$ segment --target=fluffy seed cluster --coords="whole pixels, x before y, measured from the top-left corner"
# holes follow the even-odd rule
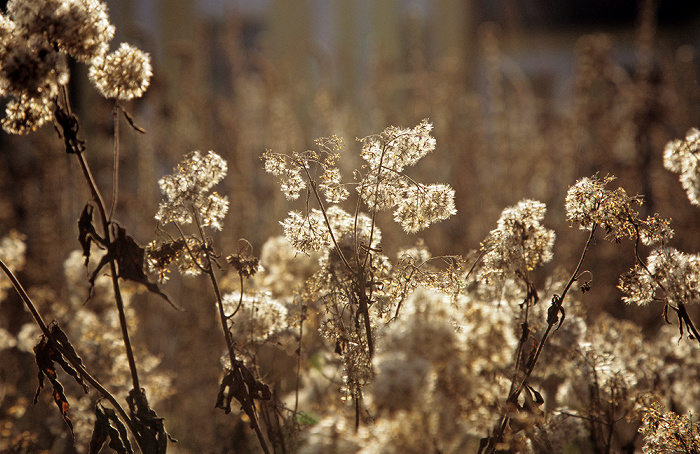
[[[673,140],[666,144],[664,151],[664,164],[665,168],[674,173],[679,174],[679,179],[687,194],[688,198],[693,205],[700,205],[700,167],[697,160],[700,159],[700,131],[695,128],[691,128],[687,133],[685,139],[681,140]]]
[[[89,78],[104,97],[125,100],[141,97],[148,87],[152,73],[150,58],[148,54],[127,43],[121,43],[119,49],[106,55],[95,59],[89,70]]]
[[[376,226],[372,227],[372,219],[364,213],[358,213],[356,217],[336,206],[330,208],[327,213],[334,237],[342,254],[349,262],[353,269],[357,269],[365,260],[368,250],[377,250],[381,241],[381,231]],[[329,248],[327,256],[322,257],[321,262],[326,264],[336,269],[343,267],[337,250]]]
[[[206,248],[210,248],[211,244],[204,244],[196,238],[191,237],[184,239],[180,238],[160,244],[156,241],[151,242],[146,248],[146,258],[148,265],[150,271],[158,274],[160,283],[168,280],[168,274],[172,263],[176,265],[180,274],[188,276],[192,276],[199,275],[202,271],[200,264],[202,256],[206,254]]]
[[[209,151],[205,156],[198,151],[194,151],[186,156],[184,160],[177,166],[173,174],[165,176],[159,180],[159,187],[168,200],[161,202],[155,218],[162,223],[174,222],[180,224],[190,224],[196,219],[199,225],[206,226],[221,230],[223,219],[228,210],[228,197],[223,196],[209,190],[226,176],[227,168],[227,162],[213,151]]]
[[[237,343],[240,348],[244,342],[264,342],[271,337],[288,329],[288,312],[286,306],[277,300],[272,298],[267,294],[242,294],[238,291],[223,295],[222,300],[225,312],[228,318],[231,331],[239,339]]]
[[[411,129],[392,127],[385,129],[382,133],[360,139],[363,145],[361,155],[366,162],[368,170],[357,188],[364,203],[373,211],[394,209],[394,220],[401,225],[403,230],[410,234],[426,228],[431,224],[448,218],[456,213],[454,201],[455,192],[449,185],[443,184],[426,185],[415,181],[403,173],[404,168],[415,164],[424,156],[435,149],[435,139],[430,135],[433,125],[424,119],[420,124]]]
[[[69,76],[67,57],[90,65],[90,77],[102,94],[109,98],[128,99],[141,96],[147,87],[151,76],[150,56],[125,43],[113,54],[107,54],[115,30],[109,19],[106,5],[98,0],[9,0],[6,15],[0,14],[0,96],[10,96],[2,124],[6,132],[16,134],[25,134],[52,120],[60,87],[68,82]]]
[[[692,415],[680,415],[668,410],[660,402],[653,402],[644,413],[642,427],[638,430],[644,435],[644,445],[642,449],[645,454],[688,453],[700,451],[700,425],[692,420]]]
[[[281,222],[284,230],[284,235],[296,251],[307,254],[329,247],[332,243],[329,231],[324,222],[323,214],[320,210],[314,209],[309,215],[303,215],[299,212],[295,211],[290,212],[287,218]]]
[[[606,237],[612,241],[619,241],[626,238],[642,241],[645,245],[664,245],[672,238],[674,232],[670,227],[670,222],[661,218],[656,214],[645,219],[641,219],[633,206],[643,204],[640,196],[629,197],[624,189],[620,188],[613,190],[606,189],[605,186],[612,181],[615,177],[607,176],[601,180],[596,176],[582,178],[568,190],[565,202],[566,215],[569,220],[578,224],[582,230],[590,230],[598,226],[604,228],[606,232]]]
[[[303,190],[307,188],[306,178],[313,172],[314,167],[320,169],[320,177],[318,183],[318,187],[328,203],[338,203],[347,199],[349,192],[342,183],[341,173],[337,165],[343,143],[342,139],[336,136],[315,139],[318,151],[311,150],[301,153],[294,153],[290,156],[273,152],[269,150],[265,152],[263,156],[265,171],[279,177],[280,187],[288,200],[294,200],[298,198]]]
[[[483,267],[479,274],[488,280],[494,278],[502,278],[517,272],[522,273],[532,270],[553,258],[553,248],[555,237],[555,232],[541,225],[547,208],[543,203],[532,200],[523,200],[515,206],[507,208],[503,211],[496,229],[492,230],[482,245],[482,249],[485,253],[483,260]]]
[[[494,421],[493,406],[505,389],[505,381],[498,376],[496,364],[508,364],[517,343],[508,314],[494,302],[484,302],[461,296],[455,301],[448,294],[420,287],[404,301],[404,309],[400,317],[384,328],[378,341],[377,354],[373,361],[376,377],[369,389],[379,419],[398,418],[407,413],[422,414],[427,422],[421,430],[445,440],[459,439],[466,433],[477,435],[487,430]],[[385,447],[375,452],[388,452]],[[425,433],[421,433],[426,438],[431,438]]]
[[[645,305],[654,300],[657,288],[663,292],[661,296],[670,304],[677,306],[681,304],[700,303],[700,256],[696,254],[687,254],[668,247],[655,249],[648,257],[646,269],[639,265],[621,277],[619,286],[623,292],[623,300],[629,304]]]
[[[296,154],[292,157],[281,154],[274,153],[268,150],[263,155],[265,171],[279,177],[280,183],[280,187],[288,201],[297,199],[306,187],[306,183],[302,175],[300,168],[293,163],[300,157]]]
[[[88,62],[94,58],[105,53],[109,42],[112,38],[115,30],[109,21],[106,5],[97,0],[43,0],[29,2],[21,0],[10,0],[7,6],[8,13],[18,24],[26,36],[43,35],[49,43],[54,44],[62,51],[79,61]]]
[[[389,127],[379,134],[360,139],[362,146],[361,156],[367,163],[366,172],[357,186],[358,193],[371,212],[394,209],[394,219],[406,232],[413,233],[426,228],[431,224],[448,218],[456,213],[454,200],[455,192],[448,184],[420,184],[403,173],[405,167],[416,164],[420,159],[435,149],[435,140],[430,134],[433,125],[424,119],[419,125],[412,129]],[[266,171],[278,177],[282,191],[288,200],[297,199],[303,190],[321,191],[328,203],[338,203],[347,199],[350,193],[341,182],[341,173],[337,165],[342,141],[335,136],[316,140],[319,151],[309,151],[287,155],[266,151],[263,156]],[[318,212],[312,211],[307,217],[293,211],[284,223],[285,235],[292,238],[296,248],[304,253],[326,247],[328,238],[319,230]],[[307,232],[313,237],[306,240],[301,236],[301,232]],[[320,174],[319,181],[313,181],[311,175]]]

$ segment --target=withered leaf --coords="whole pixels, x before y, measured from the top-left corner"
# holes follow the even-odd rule
[[[83,364],[82,360],[70,342],[67,336],[59,326],[57,323],[52,323],[49,329],[54,338],[55,341],[60,344],[66,355],[71,361],[82,366]],[[68,361],[60,353],[57,358],[54,359],[63,369],[67,373],[73,377],[86,393],[88,392],[88,388],[79,372],[74,369]]]
[[[68,411],[70,406],[65,395],[63,386],[58,380],[54,362],[58,357],[65,363],[59,352],[55,350],[45,336],[42,336],[41,340],[34,348],[36,362],[39,368],[38,376],[39,384],[33,402],[36,405],[39,395],[44,386],[44,377],[48,377],[53,387],[53,398],[60,411],[63,418],[73,435],[73,425],[68,415]]]
[[[223,409],[226,414],[230,413],[231,409],[230,404],[233,397],[232,389],[234,382],[234,371],[228,369],[222,380],[219,391],[217,397],[215,408]]]
[[[227,262],[235,269],[240,276],[248,278],[253,276],[257,272],[259,268],[259,258],[252,256],[245,256],[240,254],[230,255],[226,257]]]
[[[78,230],[79,228],[78,240],[82,248],[85,259],[85,266],[87,266],[89,262],[90,252],[90,244],[98,239],[101,239],[95,230],[93,223],[93,215],[94,207],[89,203],[87,203],[82,211],[78,221]]]
[[[159,418],[156,412],[149,406],[144,389],[138,390],[132,389],[129,393],[127,400],[130,410],[131,418],[141,445],[145,452],[157,454],[166,453],[168,441],[177,442],[165,430],[163,418]]]
[[[166,294],[162,292],[157,284],[149,281],[147,276],[144,271],[145,249],[139,245],[131,236],[127,234],[125,229],[116,223],[112,223],[114,240],[107,246],[107,253],[102,258],[97,267],[89,279],[91,285],[90,292],[94,286],[94,283],[99,274],[101,269],[112,260],[116,261],[118,268],[118,277],[136,282],[142,284],[152,293],[159,295],[175,309],[180,310],[169,298]]]
[[[63,132],[62,134],[66,151],[69,154],[81,154],[85,149],[85,141],[78,138],[79,125],[78,118],[68,110],[58,106],[53,113],[57,122],[61,127]]]
[[[105,444],[109,436],[110,441],[109,447],[119,454],[134,454],[128,438],[127,429],[117,416],[115,411],[109,408],[106,408],[99,403],[97,403],[95,411],[96,418],[93,432],[89,447],[89,454],[97,454]]]
[[[263,400],[267,400],[271,399],[271,393],[268,386],[259,380],[255,379],[252,373],[245,365],[240,362],[236,362],[233,369],[227,369],[220,386],[215,407],[222,409],[228,414],[231,410],[230,404],[233,398],[237,400],[253,424],[257,421],[257,417],[253,399]]]

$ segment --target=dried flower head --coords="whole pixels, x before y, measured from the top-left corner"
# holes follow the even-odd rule
[[[606,185],[615,178],[607,175],[602,181],[595,176],[583,178],[568,190],[565,202],[565,206],[568,219],[579,224],[581,229],[591,230],[595,224],[604,227],[609,235],[616,240],[626,237],[634,237],[634,226],[629,223],[630,206],[632,202],[641,203],[638,198],[631,199],[622,188],[611,190],[605,189]]]
[[[606,232],[606,237],[612,241],[619,241],[624,238],[628,238],[641,241],[648,245],[662,245],[668,242],[674,233],[670,226],[670,222],[661,218],[655,214],[644,220],[639,218],[639,214],[632,205],[641,205],[643,201],[641,196],[629,197],[623,188],[609,190],[604,187],[615,178],[610,175],[601,180],[594,176],[583,178],[570,188],[566,195],[565,206],[568,220],[579,224],[581,229],[590,230],[596,226],[602,226]]]
[[[290,157],[282,154],[274,153],[268,150],[263,155],[265,171],[279,177],[281,190],[285,195],[288,200],[293,200],[297,199],[306,187],[306,183],[299,167],[294,164],[294,157]]]
[[[360,139],[363,145],[361,155],[364,160],[368,162],[370,169],[390,169],[396,172],[400,172],[407,166],[415,165],[421,158],[435,149],[436,141],[431,135],[433,125],[425,118],[420,124],[413,128],[400,128],[392,126],[385,129],[382,133]],[[390,174],[387,178],[391,178]]]
[[[294,211],[290,212],[287,218],[281,222],[284,230],[284,234],[287,239],[292,245],[296,251],[307,254],[329,247],[332,243],[329,231],[324,221],[323,214],[320,210],[314,209],[309,215],[305,216],[298,212]]]
[[[192,223],[196,217],[200,226],[210,226],[218,230],[222,229],[222,221],[228,210],[228,197],[222,197],[217,193],[208,191],[226,176],[227,164],[219,155],[212,151],[203,156],[197,150],[186,156],[184,160],[179,164],[172,175],[165,176],[159,180],[159,187],[168,200],[161,203],[155,218],[162,223],[174,222],[182,224]]]
[[[687,194],[688,198],[693,205],[700,205],[700,167],[697,160],[700,159],[700,131],[695,128],[691,128],[687,133],[684,140],[673,140],[666,144],[664,151],[664,164],[665,168],[674,173],[678,173],[680,181]]]
[[[226,257],[227,262],[235,269],[240,276],[245,277],[252,277],[259,269],[259,259],[256,257],[238,253],[237,254],[233,254]]]
[[[314,167],[321,171],[318,186],[328,203],[338,203],[348,198],[349,192],[342,183],[341,172],[337,166],[337,162],[340,156],[339,152],[343,145],[343,140],[336,136],[330,137],[315,139],[319,151],[309,150],[305,152],[289,155],[274,153],[269,150],[264,153],[265,171],[279,177],[280,187],[288,200],[294,200],[298,198],[303,190],[307,188],[307,179],[311,173],[316,173]]]
[[[124,100],[141,97],[149,85],[152,74],[150,55],[126,43],[122,43],[117,50],[106,55],[97,57],[93,60],[89,70],[89,78],[104,97],[113,98]]]
[[[638,431],[644,435],[643,453],[650,454],[687,453],[700,452],[700,424],[692,421],[692,414],[680,415],[668,410],[658,401],[654,401],[644,412],[643,424]]]
[[[653,300],[657,289],[662,290],[662,296],[668,304],[678,305],[694,303],[700,303],[700,255],[684,253],[669,247],[655,249],[648,257],[646,268],[638,266],[622,277],[619,286],[624,293],[623,300],[629,303],[635,303],[641,305],[647,304]]]
[[[543,203],[532,200],[523,200],[515,206],[507,208],[503,211],[496,229],[492,230],[481,246],[485,254],[483,258],[483,267],[480,274],[483,278],[490,279],[494,277],[502,278],[515,273],[525,273],[551,260],[553,256],[553,248],[555,237],[555,232],[541,225],[547,208]]]
[[[53,119],[54,111],[53,113],[54,101],[49,97],[30,97],[24,94],[16,98],[9,101],[6,107],[6,116],[1,121],[3,129],[8,133],[13,134],[25,134],[34,131],[45,123]]]
[[[222,302],[231,330],[240,341],[236,343],[239,347],[245,342],[251,341],[256,342],[262,342],[277,334],[289,329],[288,312],[285,305],[265,294],[243,294],[236,292],[224,294],[222,298]]]
[[[639,237],[642,243],[648,246],[665,246],[671,238],[673,238],[675,232],[670,226],[670,220],[664,219],[659,216],[658,213],[654,213],[639,224]]]
[[[49,95],[54,96],[58,93],[58,86],[68,82],[69,75],[65,56],[56,51],[53,47],[40,36],[34,36],[26,37],[15,34],[8,38],[0,64],[0,87],[3,93],[12,95],[16,97],[23,95],[33,98]]]
[[[357,189],[363,201],[372,211],[394,209],[394,220],[401,225],[404,231],[414,233],[427,227],[431,224],[448,218],[456,213],[454,201],[454,190],[445,184],[424,185],[415,181],[403,173],[405,167],[416,164],[420,159],[435,148],[435,140],[430,134],[433,125],[424,119],[419,125],[411,129],[392,127],[386,128],[382,133],[360,139],[363,144],[361,155],[367,162],[368,171],[363,177]]]
[[[394,220],[399,223],[405,232],[412,233],[425,229],[432,223],[449,218],[456,213],[454,201],[455,191],[447,184],[434,184],[428,185],[418,184],[406,188],[401,192],[394,215]]]
[[[645,305],[653,301],[654,297],[655,285],[648,271],[640,264],[636,264],[634,268],[625,273],[620,276],[618,287],[622,292],[622,301],[628,304],[632,304]]]
[[[146,258],[148,265],[150,271],[158,273],[160,282],[165,282],[168,278],[169,268],[172,264],[176,264],[180,273],[184,275],[194,276],[200,274],[202,270],[200,263],[202,263],[202,257],[208,252],[204,249],[210,249],[212,244],[204,244],[196,238],[176,239],[159,244],[155,241],[151,242],[146,248]]]
[[[21,0],[10,0],[7,5],[8,13],[18,25],[21,33],[26,36],[41,35],[51,44],[80,61],[87,62],[105,53],[114,34],[114,28],[109,21],[106,5],[97,0],[46,0],[29,2]]]

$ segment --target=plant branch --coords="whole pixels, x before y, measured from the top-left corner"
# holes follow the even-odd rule
[[[574,282],[579,278],[581,269],[587,252],[593,240],[598,224],[594,223],[575,270],[571,275],[560,297],[555,295],[548,311],[547,327],[538,345],[532,360],[528,362],[525,372],[518,384],[513,388],[506,401],[508,403],[516,404],[520,395],[525,387],[536,365],[544,347],[553,329],[558,322],[559,326],[563,320],[563,314],[561,320],[558,313],[561,312],[564,299]],[[500,420],[494,432],[486,441],[486,445],[480,448],[479,453],[485,448],[487,453],[495,453],[497,445],[502,439],[510,418],[506,413]]]
[[[0,258],[0,267],[11,282],[15,290],[23,301],[26,306],[44,335],[51,343],[54,348],[59,351],[65,360],[69,362],[74,369],[108,401],[111,403],[134,436],[142,452],[144,452],[140,439],[131,419],[115,397],[96,379],[86,370],[84,366],[67,353],[61,344],[57,341],[21,284],[4,262]]]
[[[111,221],[117,206],[118,198],[119,172],[119,160],[120,162],[119,151],[120,138],[119,131],[119,112],[121,108],[115,99],[115,105],[113,110],[114,138],[113,142],[114,144],[113,183],[112,202],[107,220]]]
[[[65,106],[58,106],[56,118],[61,127],[66,145],[66,152],[75,155],[78,161],[93,198],[97,206],[102,225],[103,235],[110,244],[113,240],[109,227],[110,223],[108,219],[104,201],[95,181],[92,173],[83,153],[83,142],[78,137],[78,119],[71,111],[64,91],[64,98]],[[110,262],[110,269],[122,334],[131,374],[134,390],[141,390],[133,351],[130,340],[122,295],[120,290],[118,272],[115,257]]]

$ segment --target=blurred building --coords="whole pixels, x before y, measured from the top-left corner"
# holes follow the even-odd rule
[[[334,84],[344,94],[355,92],[376,65],[389,65],[397,70],[407,65],[411,51],[420,50],[422,58],[429,63],[456,56],[472,67],[477,45],[477,29],[481,23],[492,22],[499,27],[504,53],[511,55],[527,74],[548,73],[571,74],[573,65],[572,50],[574,41],[582,34],[601,31],[614,33],[622,42],[622,49],[632,46],[641,0],[573,0],[564,2],[551,0],[516,1],[512,0],[341,0],[330,2],[322,0],[287,1],[283,0],[113,0],[108,2],[119,35],[140,39],[168,70],[174,70],[178,42],[193,39],[201,22],[219,30],[235,17],[240,27],[240,36],[247,49],[264,49],[277,69],[292,77],[310,77]],[[656,4],[660,37],[676,47],[684,44],[700,46],[700,2],[683,0],[658,0]]]

